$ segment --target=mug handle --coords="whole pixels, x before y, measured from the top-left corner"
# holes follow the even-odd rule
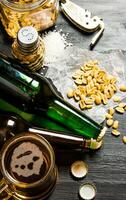
[[[0,181],[0,199],[3,200],[9,200],[10,198],[11,196],[12,198],[12,195],[9,190],[8,187],[8,186],[5,181],[4,178],[1,180]]]

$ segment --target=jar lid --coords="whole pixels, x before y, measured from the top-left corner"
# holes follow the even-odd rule
[[[83,161],[75,161],[71,166],[71,174],[76,178],[82,178],[86,176],[88,171],[88,167],[87,164]]]
[[[95,198],[96,194],[96,188],[94,184],[92,183],[87,182],[83,184],[82,184],[79,189],[79,197],[80,195],[81,199],[86,200],[93,200]]]
[[[33,27],[31,26],[26,26],[22,28],[21,28],[18,33],[17,38],[18,42],[20,46],[26,48],[30,48],[34,46],[38,41],[38,36],[39,38],[37,30]]]

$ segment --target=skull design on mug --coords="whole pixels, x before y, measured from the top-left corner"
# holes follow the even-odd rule
[[[11,159],[11,163],[10,164],[12,172],[17,174],[19,176],[27,177],[31,176],[35,174],[35,175],[39,175],[40,173],[41,166],[43,165],[43,156],[42,152],[37,145],[30,142],[24,142],[19,145],[19,146],[14,149]]]

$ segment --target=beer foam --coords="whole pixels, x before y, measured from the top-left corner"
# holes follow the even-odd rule
[[[19,146],[14,149],[11,159],[10,165],[12,172],[17,174],[19,176],[28,177],[34,175],[40,175],[41,166],[43,165],[43,161],[44,157],[42,152],[37,145],[31,142],[24,142],[19,145]]]

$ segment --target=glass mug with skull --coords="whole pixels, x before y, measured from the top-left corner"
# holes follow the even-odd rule
[[[8,199],[11,195],[14,199],[41,200],[47,198],[52,192],[55,186],[57,178],[57,169],[55,165],[55,158],[53,150],[51,146],[46,139],[41,136],[30,133],[24,133],[14,137],[6,142],[2,149],[1,154],[1,172],[3,176],[0,186],[0,200],[6,193],[8,197],[2,199]]]

